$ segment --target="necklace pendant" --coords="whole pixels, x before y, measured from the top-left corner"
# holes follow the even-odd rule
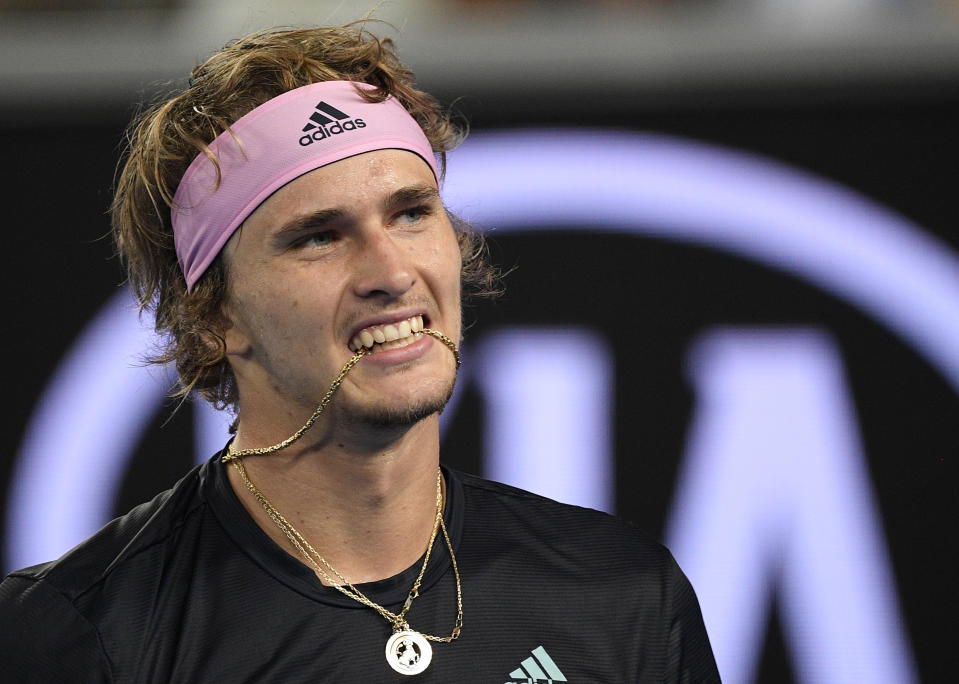
[[[393,670],[402,675],[416,675],[425,671],[432,661],[432,648],[428,640],[421,634],[413,630],[405,629],[393,634],[386,643],[385,654],[388,663]]]

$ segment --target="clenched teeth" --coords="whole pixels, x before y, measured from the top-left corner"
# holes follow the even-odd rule
[[[418,315],[394,324],[371,326],[360,331],[351,341],[349,345],[350,349],[355,352],[364,347],[370,350],[374,353],[378,351],[400,348],[410,344],[423,336],[424,323],[422,316]]]

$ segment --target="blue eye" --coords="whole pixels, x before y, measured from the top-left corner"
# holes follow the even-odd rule
[[[428,214],[428,208],[420,206],[418,207],[414,207],[403,210],[399,215],[399,219],[406,222],[413,223],[418,221]]]
[[[301,245],[313,247],[326,247],[333,243],[333,236],[331,232],[321,232],[310,235],[303,241]]]

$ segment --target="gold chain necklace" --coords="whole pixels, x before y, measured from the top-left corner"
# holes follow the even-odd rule
[[[315,411],[304,425],[287,439],[271,446],[234,451],[231,443],[221,462],[231,462],[252,494],[273,522],[283,533],[304,559],[330,584],[345,595],[371,608],[393,624],[393,633],[387,642],[385,651],[388,664],[400,674],[413,675],[423,672],[431,663],[432,651],[429,641],[448,643],[459,637],[463,624],[461,580],[454,552],[442,514],[442,472],[437,469],[436,498],[436,509],[433,526],[422,566],[401,610],[397,614],[372,601],[341,575],[275,507],[250,479],[242,462],[242,456],[270,454],[285,448],[297,441],[315,422],[326,408],[345,376],[368,350],[362,347],[344,366],[334,380]],[[419,591],[439,529],[442,531],[450,556],[456,582],[457,604],[457,617],[450,635],[445,637],[424,634],[411,629],[404,619]],[[421,331],[437,338],[449,348],[454,356],[457,370],[460,365],[460,356],[454,342],[441,333],[431,329]],[[334,580],[327,570],[340,581]]]

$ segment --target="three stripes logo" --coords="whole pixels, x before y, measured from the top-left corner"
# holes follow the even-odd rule
[[[302,147],[335,135],[366,127],[366,123],[360,118],[352,118],[347,114],[327,103],[322,101],[317,104],[309,118],[309,120],[302,130],[304,134],[300,137],[299,143]]]
[[[549,684],[556,682],[567,682],[566,678],[542,645],[532,650],[532,655],[521,662],[520,667],[509,674],[510,680],[504,684],[532,684],[542,682]]]

